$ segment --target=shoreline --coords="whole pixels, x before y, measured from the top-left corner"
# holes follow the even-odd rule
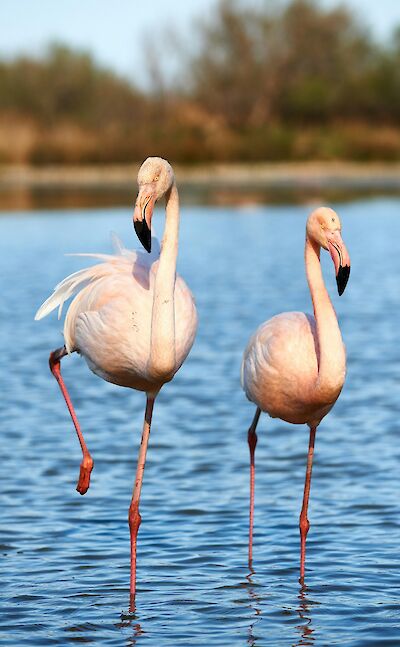
[[[314,188],[340,188],[359,189],[368,188],[400,190],[400,164],[333,162],[254,164],[211,164],[191,167],[174,165],[177,183],[183,188],[204,189],[212,187],[281,189]],[[48,189],[127,190],[136,189],[136,178],[139,164],[102,166],[59,166],[39,167],[17,166],[0,166],[0,191],[10,191],[18,189],[39,189],[44,191]]]
[[[305,163],[253,164],[217,164],[192,167],[174,166],[182,205],[211,205],[225,207],[250,207],[263,204],[329,204],[381,195],[400,195],[400,164],[382,164],[326,163],[309,162]],[[124,166],[48,167],[0,167],[0,213],[17,212],[87,209],[98,208],[131,207],[136,196],[138,163]]]

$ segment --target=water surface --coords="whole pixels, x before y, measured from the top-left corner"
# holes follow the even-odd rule
[[[54,315],[34,323],[34,311],[61,278],[84,265],[84,260],[62,255],[73,251],[110,251],[109,230],[116,230],[128,245],[136,245],[129,209],[17,213],[0,217],[1,414],[2,568],[2,645],[92,644],[106,645],[325,646],[399,645],[400,503],[399,499],[400,431],[400,252],[400,199],[376,199],[336,205],[343,222],[343,236],[352,257],[352,273],[345,295],[337,297],[331,259],[325,254],[323,265],[348,351],[348,378],[340,400],[318,429],[311,496],[306,590],[298,584],[299,551],[298,518],[301,506],[308,438],[308,429],[261,417],[257,453],[254,574],[247,568],[248,482],[247,429],[255,409],[241,391],[239,381],[241,354],[251,332],[265,319],[283,310],[311,309],[302,263],[306,208],[297,206],[268,206],[249,209],[184,207],[182,215],[179,269],[196,296],[200,322],[197,339],[188,360],[172,383],[165,387],[156,403],[141,503],[142,523],[139,533],[137,614],[133,620],[121,620],[121,611],[127,610],[129,578],[129,535],[127,519],[145,402],[142,394],[115,387],[95,377],[77,355],[63,361],[63,371],[95,463],[91,488],[83,498],[75,490],[81,453],[68,413],[47,364],[49,351],[62,344],[61,325]],[[161,212],[155,218],[158,231],[162,228]]]

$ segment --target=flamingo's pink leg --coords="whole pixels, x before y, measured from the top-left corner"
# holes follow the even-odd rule
[[[137,542],[137,535],[141,521],[141,517],[139,511],[139,505],[148,444],[150,434],[152,415],[154,403],[154,397],[147,396],[146,408],[141,441],[139,452],[135,482],[133,493],[128,516],[130,532],[131,546],[131,562],[130,585],[130,611],[134,613],[135,607],[136,583],[136,564]]]
[[[310,430],[309,444],[307,464],[303,501],[299,524],[300,528],[301,544],[300,578],[300,580],[304,580],[305,568],[306,538],[310,527],[310,525],[307,514],[311,483],[312,469],[314,450],[316,427],[311,427]]]
[[[259,419],[261,413],[261,409],[257,407],[252,423],[248,431],[248,442],[250,453],[250,499],[249,522],[249,539],[248,554],[249,566],[251,569],[252,561],[253,536],[254,516],[254,501],[255,479],[255,450],[257,442],[257,438],[256,429]]]
[[[83,458],[80,467],[80,474],[76,490],[82,495],[86,493],[90,484],[90,477],[94,462],[88,450],[82,434],[78,420],[76,415],[68,392],[62,377],[60,365],[61,360],[67,353],[65,347],[56,350],[50,353],[49,362],[50,369],[57,381],[63,395],[75,427],[82,450]]]

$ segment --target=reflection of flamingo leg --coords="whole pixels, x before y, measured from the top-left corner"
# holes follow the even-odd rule
[[[80,467],[80,474],[76,490],[82,495],[86,493],[90,484],[90,477],[94,463],[86,445],[74,408],[67,389],[61,375],[61,359],[67,355],[65,346],[50,353],[49,362],[50,369],[57,381],[66,403],[76,430],[82,451],[83,457]]]
[[[129,510],[129,523],[131,542],[131,567],[130,590],[130,610],[132,613],[135,609],[136,581],[136,564],[137,542],[137,535],[141,521],[141,517],[139,511],[139,504],[145,465],[147,448],[149,439],[154,402],[154,398],[147,397],[145,416],[139,453],[137,467],[135,482],[132,498]]]
[[[297,612],[300,618],[304,623],[295,627],[301,634],[300,641],[295,643],[293,647],[300,647],[306,645],[311,645],[315,642],[315,637],[313,637],[314,629],[312,626],[311,607],[309,605],[309,601],[306,594],[307,592],[307,586],[302,582],[298,597],[299,601],[299,605]]]
[[[306,474],[302,507],[299,524],[300,528],[301,544],[300,578],[303,580],[305,572],[305,563],[306,539],[310,526],[307,514],[311,483],[312,470],[312,466],[314,450],[316,427],[310,427],[310,433],[308,454]]]
[[[256,643],[258,639],[254,635],[254,628],[258,621],[258,617],[262,615],[261,604],[261,598],[257,595],[254,582],[252,578],[254,571],[252,570],[246,577],[249,586],[246,587],[248,591],[250,599],[250,604],[255,616],[252,622],[249,626],[247,644],[251,647],[255,647]]]
[[[257,438],[256,429],[259,419],[261,413],[261,409],[257,407],[252,423],[248,431],[248,442],[250,453],[250,500],[249,523],[249,538],[248,555],[249,565],[251,568],[252,560],[253,533],[254,519],[254,500],[255,478],[255,450],[257,442]]]

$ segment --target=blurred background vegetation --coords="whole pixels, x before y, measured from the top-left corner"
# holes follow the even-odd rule
[[[400,26],[395,27],[388,43],[376,42],[357,17],[343,6],[327,9],[310,0],[294,0],[284,6],[275,4],[249,8],[239,2],[220,0],[211,18],[195,21],[196,46],[179,52],[179,67],[173,77],[165,71],[165,53],[153,49],[148,51],[148,64],[151,80],[146,90],[103,68],[87,53],[73,50],[61,44],[52,44],[41,59],[26,56],[0,62],[0,163],[40,165],[59,164],[118,164],[140,160],[151,154],[160,154],[183,165],[204,162],[308,160],[400,161]]]

